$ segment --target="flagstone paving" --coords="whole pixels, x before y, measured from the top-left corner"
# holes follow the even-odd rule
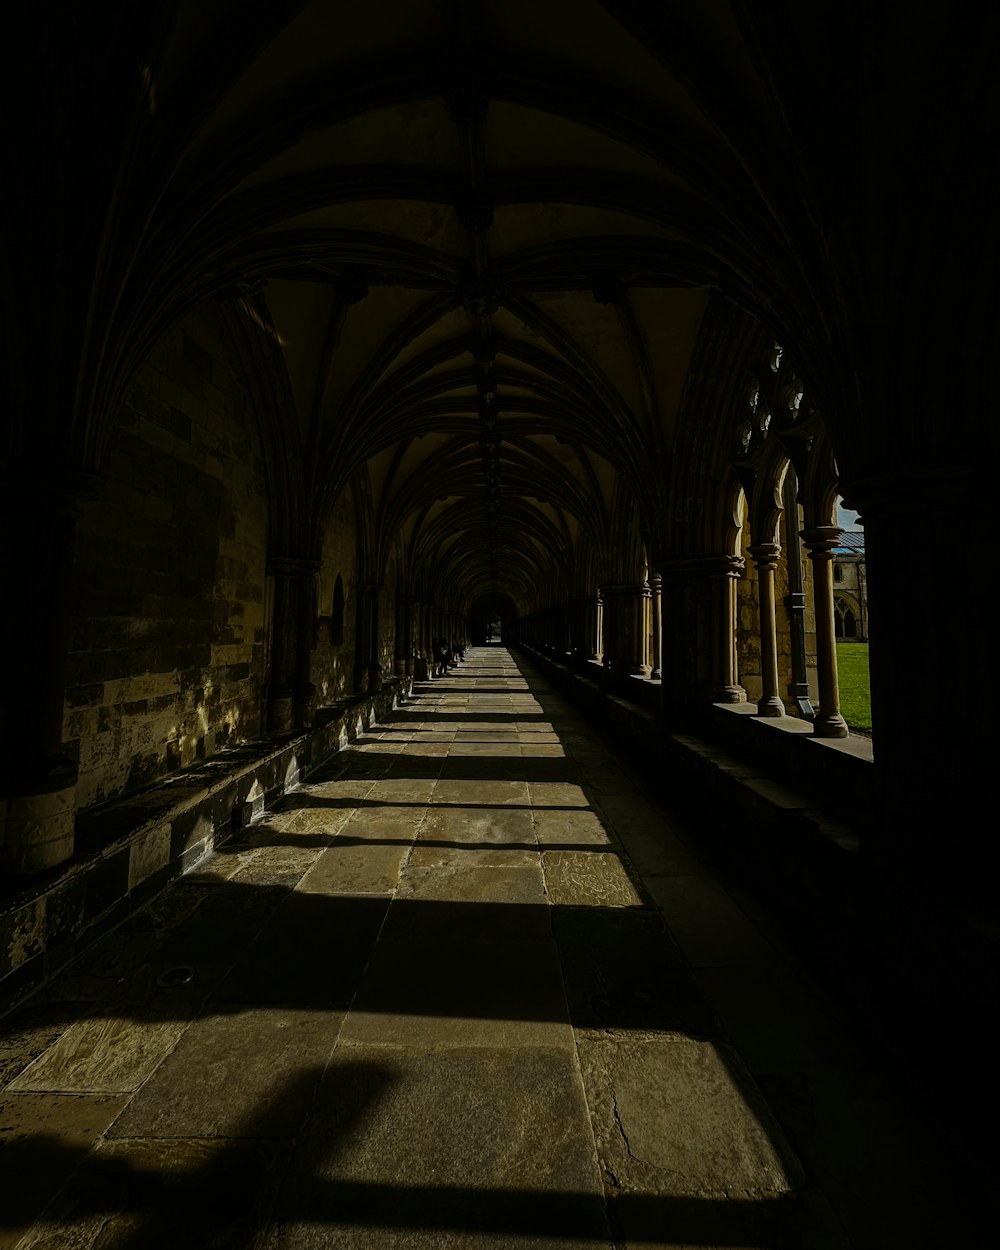
[[[497,645],[476,650],[447,678],[421,684],[388,724],[374,727],[248,830],[143,910],[0,1026],[0,1248],[90,1250],[161,1247],[540,1249],[728,1247],[832,1249],[947,1245],[954,1215],[940,1165],[928,1154],[918,1117],[897,1107],[864,1044],[698,857],[697,832],[668,809],[658,793],[522,661]]]

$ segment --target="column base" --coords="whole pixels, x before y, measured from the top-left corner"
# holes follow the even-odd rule
[[[849,736],[849,728],[840,713],[827,714],[817,713],[814,719],[813,732],[815,736],[830,738],[844,738]]]
[[[727,685],[713,688],[709,692],[710,701],[720,703],[744,703],[748,701],[745,689],[738,685]]]
[[[0,865],[5,871],[18,874],[38,873],[53,868],[71,858],[74,850],[75,812],[75,779],[37,793],[11,796],[5,800],[5,809],[0,838]]]
[[[780,717],[785,715],[785,708],[783,703],[776,695],[758,700],[757,707],[757,714],[762,717]]]
[[[647,664],[635,665],[630,667],[629,671],[631,675],[643,678],[649,678],[651,674],[652,670],[651,666]]]

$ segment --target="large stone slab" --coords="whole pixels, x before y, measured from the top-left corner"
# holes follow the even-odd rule
[[[87,1153],[127,1104],[127,1096],[75,1096],[56,1094],[13,1093],[0,1098],[0,1194],[0,1250],[14,1250],[26,1232],[84,1159]]]
[[[690,1035],[719,1036],[721,1027],[689,974],[658,913],[645,910],[553,907],[552,918],[573,1023],[576,1028],[604,1032],[657,1029],[683,1032]]]
[[[774,961],[776,953],[745,914],[724,889],[708,876],[651,878],[646,884],[651,895],[663,911],[667,924],[693,967],[703,967],[752,964]]]
[[[434,779],[417,779],[402,776],[398,777],[387,777],[377,782],[366,798],[366,803],[404,804],[416,804],[425,805],[429,802],[435,783]]]
[[[698,984],[726,1026],[727,1031],[753,1073],[806,1072],[848,1065],[861,1067],[867,1060],[861,1039],[853,1039],[841,1023],[824,1010],[813,992],[788,968],[777,961],[760,965],[699,968],[694,975]]]
[[[551,936],[549,908],[537,855],[534,865],[506,866],[471,866],[436,868],[407,868],[404,872],[382,934],[383,940],[435,939],[462,940],[475,942],[536,939],[548,940]]]
[[[801,1169],[777,1123],[735,1051],[724,1044],[677,1037],[580,1041],[580,1062],[602,1168],[611,1186],[620,1192],[659,1194],[680,1197],[725,1197],[736,1192],[762,1196],[783,1194],[801,1184]]]
[[[545,851],[542,856],[546,888],[551,903],[556,906],[639,907],[644,905],[643,900],[616,854],[596,851]]]
[[[137,1089],[168,1055],[189,1024],[186,1013],[178,1019],[159,1019],[155,1010],[143,1009],[131,1014],[117,1014],[79,1021],[69,1027],[55,1043],[9,1084],[8,1091],[42,1091],[68,1093],[124,1093]]]
[[[78,1002],[58,1002],[31,1003],[0,1020],[0,1091],[4,1088],[63,1035],[66,1029],[77,1020],[83,1008]]]
[[[225,964],[200,963],[184,964],[155,959],[140,965],[116,986],[113,993],[88,1006],[87,1013],[68,1027],[63,1034],[9,1085],[11,1090],[77,1093],[120,1093],[138,1088],[167,1055],[225,971]]]
[[[610,836],[596,813],[591,810],[562,810],[558,808],[535,808],[533,812],[537,841],[541,847],[561,847],[568,849],[578,846],[610,846]]]
[[[310,1011],[276,1008],[243,1009],[235,1012],[206,1014],[193,1022],[171,1054],[133,1098],[125,1114],[114,1124],[110,1137],[295,1137],[303,1124],[343,1021],[343,1012]]]
[[[450,779],[437,781],[432,797],[432,804],[446,804],[467,807],[478,805],[505,805],[510,804],[529,805],[527,782],[513,779],[492,781],[472,776],[470,779]]]
[[[515,1047],[574,1046],[560,969],[553,945],[543,942],[470,943],[466,941],[382,941],[377,945],[341,1033],[342,1043],[422,1048]]]
[[[287,1165],[288,1144],[270,1141],[162,1139],[126,1139],[101,1142],[83,1164],[48,1211],[21,1242],[17,1250],[161,1250],[177,1247],[210,1247],[214,1250],[247,1250],[260,1244],[279,1182]]]
[[[565,782],[541,782],[529,782],[529,793],[532,806],[537,809],[550,808],[591,809],[591,805],[585,790],[581,785]]]
[[[601,812],[617,832],[647,832],[658,833],[664,829],[664,818],[661,812],[639,795],[632,793],[622,793],[614,794],[605,792],[601,795],[599,803]]]
[[[325,851],[299,883],[298,890],[306,893],[387,895],[392,893],[398,884],[401,867],[409,854],[412,843],[410,839],[400,839],[397,843],[383,844],[374,840],[352,837],[348,831],[339,838]]]
[[[514,1250],[571,1250],[609,1245],[601,1182],[578,1076],[570,1053],[490,1051],[405,1055],[376,1048],[347,1047],[336,1052],[317,1102],[317,1112],[296,1154],[275,1210],[276,1229],[266,1244],[270,1250],[389,1250]]]
[[[635,867],[643,877],[662,876],[695,876],[703,874],[704,870],[701,865],[679,840],[667,832],[647,833],[624,832],[619,834],[619,840]]]
[[[388,899],[373,897],[335,897],[295,891],[254,941],[213,995],[214,1000],[252,1004],[277,1003],[325,1006],[347,1005],[351,1000],[385,916]]]
[[[523,808],[496,806],[477,808],[431,808],[421,826],[408,863],[409,868],[425,868],[437,866],[508,866],[537,864],[538,858],[531,812]]]

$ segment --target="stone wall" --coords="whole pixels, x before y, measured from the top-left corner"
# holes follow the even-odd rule
[[[267,508],[262,454],[236,365],[225,348],[216,314],[210,306],[198,310],[159,344],[137,375],[120,415],[100,497],[87,508],[80,525],[75,568],[75,600],[64,721],[65,750],[79,760],[78,806],[103,801],[214,753],[222,745],[258,734],[266,658],[264,620]]]

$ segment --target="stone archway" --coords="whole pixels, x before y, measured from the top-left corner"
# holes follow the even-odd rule
[[[492,626],[494,642],[501,639],[504,645],[511,645],[519,636],[519,619],[517,610],[512,600],[507,596],[499,592],[492,592],[482,596],[474,602],[469,617],[470,636],[474,645],[485,645],[490,639]],[[499,621],[499,632],[495,627]]]

